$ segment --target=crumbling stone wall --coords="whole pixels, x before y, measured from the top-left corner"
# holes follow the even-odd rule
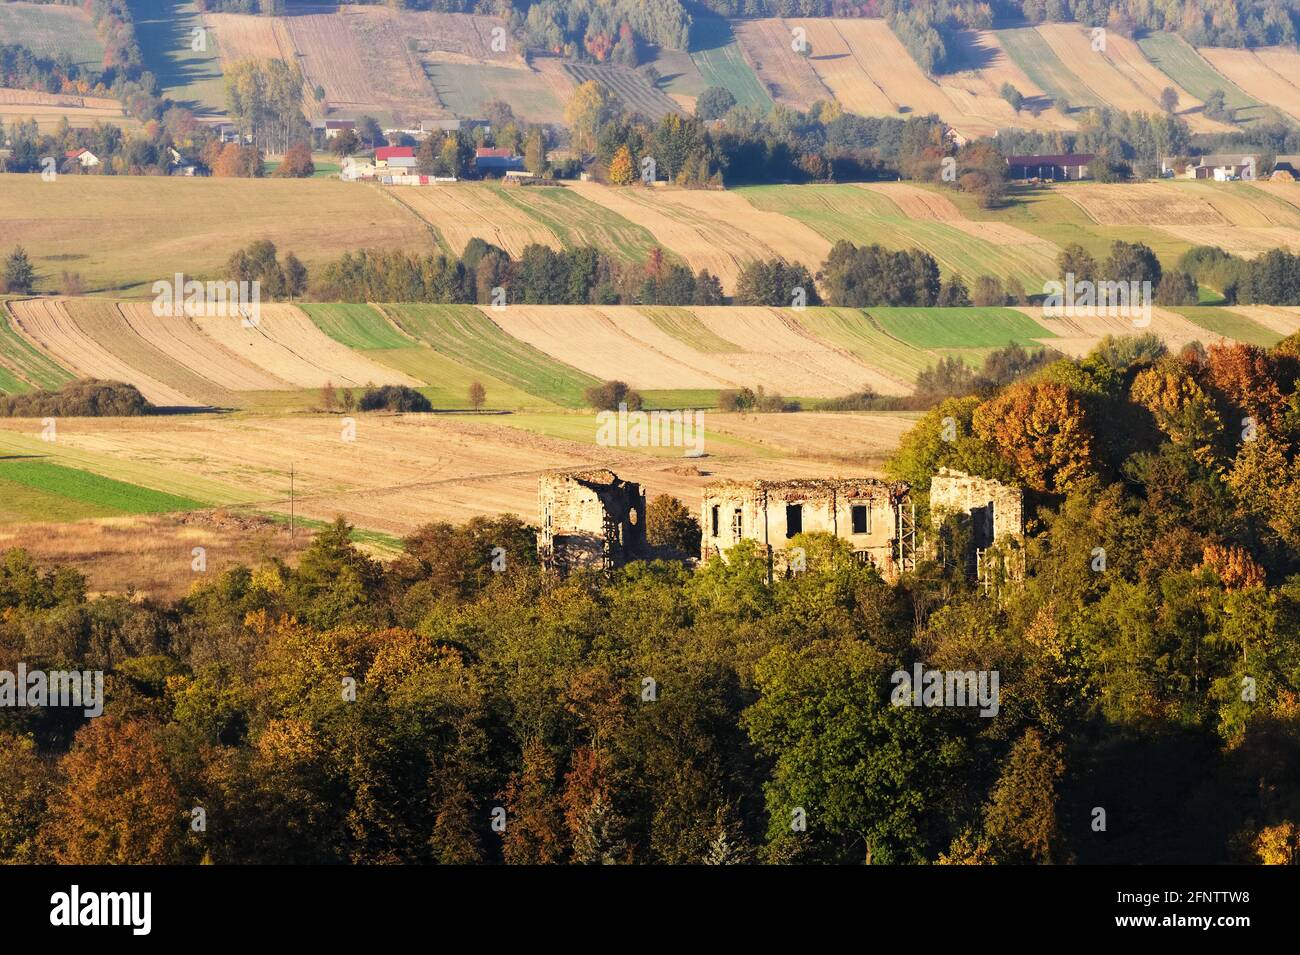
[[[956,513],[970,514],[972,525],[973,546],[985,548],[1009,539],[1021,539],[1024,534],[1024,510],[1023,491],[995,480],[973,476],[965,472],[941,468],[938,474],[932,477],[929,497],[932,524],[938,528],[947,516]]]
[[[646,553],[645,519],[646,505],[644,492],[638,483],[623,480],[607,468],[545,474],[539,480],[539,512],[538,553],[543,565],[563,572],[581,567],[615,568]]]
[[[754,540],[764,549],[773,572],[783,573],[788,565],[790,539],[799,532],[825,532],[847,541],[859,559],[870,561],[888,576],[896,576],[900,532],[897,509],[900,504],[910,508],[909,489],[907,483],[888,483],[868,478],[844,479],[736,482],[728,481],[710,483],[703,491],[701,517],[702,538],[701,553],[702,560],[721,554],[743,540]]]

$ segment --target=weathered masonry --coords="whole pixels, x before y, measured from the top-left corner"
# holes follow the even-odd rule
[[[713,482],[704,489],[701,518],[702,536],[701,557],[705,561],[744,540],[754,540],[766,550],[770,572],[785,573],[791,539],[801,532],[826,532],[849,542],[857,560],[874,564],[890,580],[915,566],[914,508],[906,482],[889,483],[869,478],[847,479],[734,482]]]
[[[639,484],[623,480],[607,468],[545,474],[539,480],[539,511],[538,554],[543,565],[563,572],[580,567],[615,568],[644,555],[646,547],[645,525],[645,495]]]
[[[995,545],[1009,544],[1014,550],[1024,537],[1024,508],[1023,491],[995,480],[973,476],[964,472],[943,468],[931,478],[930,496],[931,522],[937,530],[954,514],[968,515],[970,523],[969,552],[962,555],[973,575],[984,576],[983,562],[986,551]],[[1023,568],[1016,562],[1008,567],[1009,576],[1015,578],[1023,575]]]

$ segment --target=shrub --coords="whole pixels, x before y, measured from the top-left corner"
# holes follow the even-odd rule
[[[156,410],[132,384],[92,379],[82,379],[67,384],[58,391],[35,391],[23,394],[0,396],[0,416],[13,417],[38,417],[53,416],[76,417],[130,417],[150,414]]]
[[[388,410],[398,412],[429,412],[433,410],[428,398],[416,390],[406,386],[387,385],[367,388],[358,402],[357,407],[362,411]]]
[[[622,403],[630,410],[640,410],[643,403],[641,396],[623,381],[607,381],[600,385],[585,389],[584,400],[588,406],[598,410],[616,411]]]

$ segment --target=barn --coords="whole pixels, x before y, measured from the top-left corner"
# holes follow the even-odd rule
[[[1090,178],[1089,165],[1095,158],[1095,154],[1066,154],[1064,155],[1035,155],[1011,156],[1007,159],[1011,179],[1079,180]]]

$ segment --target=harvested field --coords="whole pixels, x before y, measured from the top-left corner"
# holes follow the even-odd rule
[[[1249,96],[1278,108],[1295,120],[1300,121],[1300,51],[1293,47],[1273,47],[1250,49],[1237,49],[1205,47],[1200,49],[1201,54],[1217,71],[1226,76]]]
[[[1173,33],[1151,32],[1137,41],[1142,52],[1158,69],[1203,102],[1215,89],[1223,91],[1226,106],[1233,111],[1237,122],[1276,121],[1281,118],[1271,106],[1266,106],[1247,94],[1219,72],[1179,35]]]
[[[735,190],[759,209],[782,214],[804,222],[832,243],[843,238],[859,245],[877,243],[891,249],[920,248],[932,254],[944,271],[961,273],[969,281],[982,274],[1017,278],[1025,288],[1037,287],[1056,274],[1056,246],[1043,240],[1032,241],[1013,226],[985,231],[985,222],[917,220],[909,217],[881,192],[848,184],[823,186],[757,186]]]
[[[203,22],[215,38],[223,67],[244,60],[280,59],[292,63],[295,58],[293,45],[283,17],[221,13],[204,13]]]
[[[71,566],[86,576],[90,593],[135,593],[137,597],[168,601],[184,597],[200,575],[192,569],[194,547],[204,547],[208,556],[207,575],[215,575],[237,565],[255,566],[274,557],[294,565],[299,552],[309,544],[312,534],[300,530],[291,542],[287,524],[218,510],[166,515],[142,515],[81,520],[70,523],[22,523],[0,527],[0,550],[19,546],[39,561]],[[0,524],[5,524],[5,514],[0,510]]]
[[[323,179],[301,180],[102,176],[62,176],[53,184],[31,175],[0,175],[0,233],[8,243],[22,243],[38,270],[38,289],[56,289],[60,270],[79,271],[89,291],[128,291],[135,296],[152,298],[151,283],[179,271],[202,278],[220,275],[230,254],[255,239],[270,239],[282,253],[292,251],[312,270],[356,248],[424,250],[430,247],[429,231],[417,217],[376,189]]]
[[[692,311],[709,331],[721,338],[742,344],[746,350],[742,354],[714,356],[729,368],[733,376],[790,396],[813,397],[832,397],[859,390],[867,383],[889,394],[907,390],[875,369],[863,364],[849,352],[816,337],[800,324],[801,313],[790,310],[759,307],[699,307]]]
[[[525,215],[549,230],[567,247],[594,246],[620,261],[643,262],[659,243],[645,225],[591,200],[590,195],[575,187],[590,185],[574,181],[562,187],[534,186],[515,188],[492,185],[487,186],[504,202],[518,209]]]
[[[1036,28],[1040,37],[1075,74],[1080,82],[1097,99],[1113,108],[1129,111],[1160,112],[1159,95],[1166,86],[1172,86],[1179,95],[1179,111],[1195,132],[1222,132],[1231,130],[1232,126],[1208,119],[1199,110],[1203,104],[1188,91],[1180,87],[1148,61],[1137,44],[1114,30],[1106,31],[1105,50],[1094,50],[1091,30],[1077,23],[1042,24]]]
[[[201,331],[193,321],[186,317],[155,317],[151,305],[143,303],[117,303],[115,307],[122,317],[130,334],[149,344],[215,387],[229,392],[289,390],[291,385],[228,349]]]
[[[203,403],[132,366],[87,333],[69,313],[63,300],[22,300],[8,303],[17,326],[24,336],[78,376],[125,382],[135,385],[148,400],[162,407],[194,407]]]
[[[1060,58],[1033,26],[997,31],[998,41],[1009,57],[1037,87],[1047,94],[1056,105],[1067,104],[1072,108],[1083,107],[1102,107],[1107,105],[1098,98]]]
[[[1053,106],[1051,97],[1012,60],[1000,42],[998,32],[990,30],[952,31],[949,38],[950,55],[963,69],[937,77],[941,88],[960,107],[999,125],[1033,129],[1074,129],[1077,124]],[[1002,96],[1003,85],[1008,83],[1025,97],[1025,108],[1017,113]]]
[[[57,123],[60,118],[66,117],[71,125],[91,125],[96,122],[122,124],[128,120],[118,101],[110,98],[64,94],[57,94],[10,88],[0,88],[0,119],[7,123],[15,123],[33,118],[43,130]],[[138,125],[131,121],[130,125]]]
[[[704,190],[621,188],[592,183],[573,182],[567,187],[577,194],[650,231],[656,241],[690,265],[693,270],[706,269],[719,277],[727,291],[733,290],[738,273],[749,260],[778,256],[807,265],[813,273],[820,267],[831,245],[812,229],[779,214],[758,209],[734,192]]]
[[[1210,334],[1212,339],[1223,338],[1263,347],[1270,347],[1286,336],[1238,311],[1214,307],[1181,307],[1173,310]]]
[[[721,433],[743,438],[754,443],[815,460],[844,460],[848,448],[852,457],[879,467],[897,448],[903,435],[913,427],[920,415],[907,413],[833,414],[802,413],[796,416],[785,414],[712,414],[707,417],[707,428]]]
[[[1018,307],[1017,311],[1024,313],[1057,337],[1044,339],[1044,343],[1066,354],[1076,357],[1088,354],[1105,335],[1124,336],[1149,333],[1159,336],[1171,351],[1176,351],[1193,341],[1206,341],[1205,330],[1176,311],[1164,308],[1153,308],[1150,326],[1137,327],[1130,317],[1087,316],[1046,317],[1040,307]]]
[[[1300,307],[1262,306],[1232,306],[1222,310],[1240,315],[1283,337],[1288,337],[1300,331]]]
[[[620,99],[629,110],[638,112],[654,122],[669,113],[682,113],[681,108],[667,95],[649,83],[644,75],[626,67],[580,63],[566,63],[564,67],[576,84],[594,80]]]
[[[932,353],[905,342],[885,331],[867,310],[825,307],[808,309],[796,316],[800,324],[817,337],[856,356],[863,363],[876,369],[902,391],[892,391],[876,387],[877,392],[889,394],[908,392],[921,371],[935,363],[935,357]]]
[[[488,103],[502,100],[510,105],[515,115],[532,123],[564,123],[564,100],[559,96],[552,78],[521,65],[514,68],[488,64],[458,62],[435,53],[423,55],[422,60],[424,73],[443,107],[456,115],[472,117],[482,116]]]
[[[1244,258],[1254,258],[1272,249],[1281,248],[1300,252],[1300,229],[1283,227],[1265,228],[1248,228],[1216,226],[1162,226],[1162,230],[1192,245],[1205,245],[1218,246],[1226,251]]]
[[[544,306],[513,305],[503,310],[483,310],[485,314],[508,334],[557,360],[602,380],[623,380],[636,389],[662,388],[675,389],[715,388],[733,387],[735,382],[705,370],[711,362],[707,356],[694,353],[682,343],[660,333],[657,341],[650,335],[640,338],[621,327],[638,321],[658,332],[651,322],[631,308],[590,307],[578,306],[558,309]],[[612,318],[618,312],[625,312],[622,322]],[[648,347],[647,338],[664,348]]]
[[[1248,184],[1252,188],[1260,190],[1274,198],[1285,203],[1300,211],[1300,183],[1266,180],[1258,180]]]
[[[1172,225],[1225,226],[1231,224],[1225,216],[1203,197],[1189,190],[1182,190],[1172,183],[1145,182],[1127,184],[1116,188],[1094,183],[1073,183],[1061,192],[1081,207],[1093,220],[1102,225]]]
[[[274,377],[300,388],[319,388],[330,382],[339,387],[392,384],[413,386],[420,384],[416,379],[370,360],[328,337],[296,305],[262,304],[259,323],[254,327],[247,327],[238,318],[216,317],[199,317],[192,320],[202,331],[220,345]]]
[[[591,376],[556,360],[527,344],[508,335],[479,308],[467,305],[385,305],[382,310],[400,329],[452,360],[545,401],[569,407],[583,407],[583,390],[600,383]]]
[[[833,99],[833,95],[820,80],[807,57],[797,53],[792,48],[792,27],[780,18],[753,20],[737,20],[732,23],[732,29],[745,59],[774,100],[781,105],[805,111],[818,101]]]
[[[907,218],[919,221],[935,221],[944,222],[974,237],[998,246],[1021,246],[1032,247],[1037,255],[1054,256],[1058,250],[1054,244],[1008,223],[992,221],[979,221],[968,219],[948,196],[935,190],[903,182],[889,183],[865,183],[856,185],[885,196],[898,207]]]
[[[555,234],[504,198],[498,189],[488,184],[463,182],[419,188],[393,187],[384,190],[386,194],[399,202],[437,230],[448,252],[459,256],[470,239],[477,237],[506,250],[513,256],[519,256],[525,246],[535,243],[561,249],[564,245]]]
[[[66,53],[76,65],[102,69],[104,50],[89,16],[80,6],[43,3],[13,2],[0,2],[0,44],[19,44],[27,47],[40,56],[55,59]]]
[[[64,308],[81,330],[135,371],[161,382],[190,399],[186,404],[208,405],[214,407],[234,407],[235,397],[231,391],[216,384],[211,378],[198,374],[185,364],[180,363],[131,326],[117,304],[108,300],[68,299],[63,302]],[[239,363],[232,353],[224,357],[237,367]],[[180,324],[189,324],[186,318],[177,318],[170,321]],[[142,305],[136,310],[148,312],[151,307]]]

